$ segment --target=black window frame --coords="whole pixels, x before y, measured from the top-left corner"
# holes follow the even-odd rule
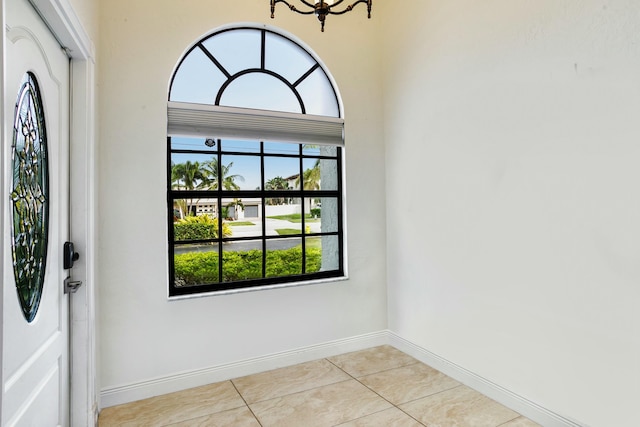
[[[169,271],[169,297],[177,296],[235,290],[310,282],[345,277],[345,269],[343,169],[344,154],[342,145],[335,145],[335,156],[315,153],[306,153],[304,149],[306,143],[297,143],[297,154],[274,153],[265,150],[265,141],[260,140],[260,152],[225,151],[223,141],[211,134],[209,141],[213,141],[215,148],[203,149],[185,149],[172,147],[172,135],[167,135],[167,215]],[[227,79],[220,87],[215,100],[211,105],[219,106],[222,95],[229,84],[242,75],[259,72],[268,74],[286,83],[300,103],[301,114],[306,114],[307,109],[304,100],[295,88],[317,69],[321,69],[327,79],[331,81],[324,67],[303,46],[280,33],[265,28],[238,26],[212,33],[196,43],[184,54],[172,78],[168,97],[171,102],[171,87],[181,64],[194,49],[206,50],[203,44],[205,40],[227,31],[251,29],[261,32],[260,68],[242,70],[232,75],[227,72],[224,67],[211,52],[205,52],[206,56],[224,73]],[[260,236],[248,237],[224,237],[221,231],[216,238],[198,240],[176,241],[174,237],[174,215],[175,201],[189,198],[215,200],[218,207],[218,230],[222,230],[224,217],[219,213],[225,199],[259,199],[261,208],[260,217],[262,232]],[[228,190],[219,185],[217,189],[183,190],[172,188],[172,154],[205,154],[217,157],[218,169],[223,168],[222,155],[255,156],[260,158],[261,172],[261,186],[255,190]],[[299,188],[280,190],[265,190],[265,159],[270,157],[295,158],[299,161],[299,178],[304,175],[304,159],[335,160],[337,165],[337,186],[335,190],[305,190],[303,179],[299,179]],[[217,245],[218,257],[218,282],[179,287],[176,283],[174,259],[178,245],[198,243]],[[269,32],[284,38],[297,46],[310,55],[314,63],[303,75],[294,82],[289,82],[282,76],[265,68],[265,38]],[[224,271],[223,264],[224,244],[243,240],[260,241],[262,250],[262,278],[223,282]],[[302,274],[273,277],[266,277],[267,242],[275,239],[300,239],[302,248]],[[295,198],[301,200],[301,230],[300,234],[266,236],[266,200],[274,198]],[[313,237],[336,236],[338,243],[338,269],[309,273],[305,272],[306,246],[306,238]],[[337,202],[337,231],[306,234],[305,229],[305,199],[335,198]],[[332,82],[331,86],[335,99],[339,116],[341,116],[341,107],[335,87]],[[218,176],[222,176],[219,169]]]

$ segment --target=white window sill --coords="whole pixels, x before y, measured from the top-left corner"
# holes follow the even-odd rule
[[[348,280],[348,276],[342,276],[340,277],[335,277],[304,281],[260,286],[216,291],[174,296],[168,296],[168,301],[175,301],[219,296],[270,290],[288,288],[305,286],[318,284],[339,282]]]

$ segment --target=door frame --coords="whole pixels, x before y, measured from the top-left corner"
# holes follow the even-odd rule
[[[70,67],[70,194],[70,238],[80,256],[73,269],[73,280],[81,280],[84,284],[70,298],[69,358],[70,370],[70,422],[72,426],[97,426],[98,406],[98,387],[96,375],[96,318],[95,301],[96,279],[96,221],[97,159],[95,117],[96,106],[95,61],[95,47],[69,0],[28,0],[33,4],[47,25],[71,58]],[[0,71],[0,94],[5,97],[4,77],[5,61],[5,0],[1,0],[0,23],[2,27],[0,49],[2,64]],[[0,197],[0,224],[3,219],[7,201],[7,197]],[[0,102],[1,130],[4,136],[5,114],[13,113],[4,111]],[[0,162],[0,189],[5,175],[4,162]],[[0,362],[2,362],[2,328],[0,328]],[[0,320],[3,316],[2,294],[0,291]],[[6,249],[0,244],[0,260]],[[0,278],[4,274],[0,262]],[[0,400],[0,420],[2,416],[2,404]]]

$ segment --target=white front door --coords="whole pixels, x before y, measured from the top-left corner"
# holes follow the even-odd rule
[[[69,235],[69,59],[27,0],[6,0],[6,31],[4,108],[5,130],[2,140],[3,181],[2,196],[4,200],[3,207],[3,357],[2,426],[67,426],[69,422],[69,350],[68,296],[63,291],[63,283],[66,273],[63,269],[62,248]]]

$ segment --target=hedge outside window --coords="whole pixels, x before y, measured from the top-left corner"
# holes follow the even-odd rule
[[[242,26],[214,32],[193,45],[180,61],[172,78],[168,103],[167,182],[169,255],[169,295],[173,296],[306,282],[344,276],[343,207],[343,121],[337,91],[328,73],[313,54],[294,41],[272,30]]]

